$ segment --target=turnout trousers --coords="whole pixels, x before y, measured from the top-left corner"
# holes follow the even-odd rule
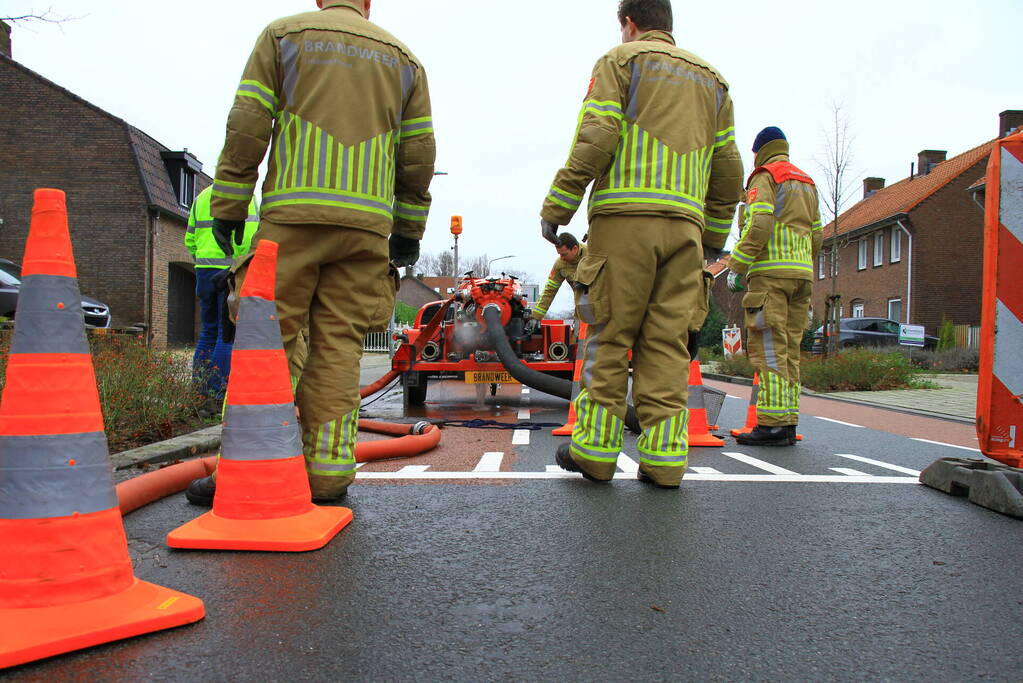
[[[303,451],[313,497],[328,498],[339,496],[355,478],[355,450],[358,428],[360,362],[367,330],[385,323],[393,311],[395,289],[389,273],[389,251],[386,237],[361,229],[315,224],[278,224],[263,219],[252,243],[264,238],[279,243],[276,278],[276,300],[284,348],[289,361],[302,430]]]
[[[789,426],[798,424],[800,405],[800,347],[808,316],[812,286],[810,280],[764,276],[755,276],[749,280],[749,289],[742,301],[748,338],[747,347],[749,358],[755,370],[759,373],[760,383],[756,406],[758,424],[766,427]]]
[[[577,318],[589,325],[585,343],[579,393],[574,400],[577,416],[570,449],[573,460],[593,478],[612,479],[622,444],[629,386],[629,354],[632,350],[633,401],[642,432],[637,443],[641,470],[659,484],[678,485],[688,465],[687,400],[690,355],[686,349],[691,321],[703,320],[707,303],[703,290],[701,228],[685,219],[650,216],[617,216],[593,215],[589,228],[589,250],[576,271]]]

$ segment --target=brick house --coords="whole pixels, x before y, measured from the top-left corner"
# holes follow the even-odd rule
[[[928,334],[936,334],[944,317],[959,325],[979,325],[982,280],[983,214],[967,190],[985,170],[993,141],[989,141],[947,160],[945,151],[927,150],[920,152],[909,177],[887,187],[883,178],[866,178],[863,182],[863,198],[839,217],[837,237],[837,293],[841,295],[842,317],[883,317],[924,326]],[[818,318],[824,318],[826,296],[832,293],[831,250],[836,234],[832,223],[825,227],[825,250],[815,268],[813,309]],[[999,137],[1023,124],[1023,111],[1003,111],[999,118]]]
[[[3,113],[0,117],[0,256],[20,262],[29,228],[33,189],[52,186],[67,193],[70,229],[82,292],[109,305],[114,328],[145,322],[150,342],[157,347],[194,342],[196,329],[195,282],[191,256],[183,245],[189,207],[195,195],[211,182],[198,159],[186,151],[172,151],[142,131],[86,101],[12,59],[8,27],[0,21],[0,89]]]

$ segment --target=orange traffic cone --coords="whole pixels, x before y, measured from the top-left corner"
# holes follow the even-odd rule
[[[555,428],[552,432],[553,435],[564,436],[571,436],[577,419],[577,417],[573,402],[579,390],[579,383],[583,362],[583,356],[582,349],[587,336],[588,324],[581,321],[576,346],[576,356],[573,373],[572,386],[572,396],[569,404],[567,421],[563,426]]]
[[[730,430],[730,433],[733,437],[742,434],[749,434],[757,425],[757,416],[756,405],[759,393],[759,373],[754,374],[751,396],[748,404],[746,421],[743,427]],[[803,440],[803,435],[797,433],[796,440]]]
[[[0,572],[0,667],[7,667],[91,646],[198,621],[204,617],[204,605],[198,598],[135,579],[111,474],[107,444],[92,360],[84,329],[84,319],[68,228],[64,192],[52,189],[35,190],[31,225],[25,252],[15,326],[0,407],[0,543],[5,551]]]
[[[306,551],[321,548],[354,518],[349,508],[312,505],[286,356],[283,349],[274,296],[277,243],[261,239],[240,291],[240,306],[227,393],[221,455],[218,466],[216,491],[211,511],[167,534],[167,544],[173,548],[285,551]]]
[[[689,384],[689,433],[688,442],[690,446],[704,446],[715,447],[724,445],[724,440],[710,433],[704,401],[702,375],[698,359],[694,358],[690,361]]]

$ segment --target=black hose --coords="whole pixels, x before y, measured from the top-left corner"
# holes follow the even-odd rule
[[[530,368],[519,359],[512,348],[501,323],[501,309],[492,303],[484,308],[483,317],[486,323],[491,342],[501,363],[511,376],[523,384],[543,392],[568,400],[572,400],[572,382]],[[624,423],[633,433],[640,433],[641,430],[632,405],[629,405]]]

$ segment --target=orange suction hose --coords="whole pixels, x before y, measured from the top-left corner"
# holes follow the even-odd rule
[[[218,456],[210,456],[183,462],[147,473],[117,484],[116,489],[122,516],[143,506],[167,496],[182,491],[195,479],[209,476],[216,468]],[[394,439],[356,443],[355,458],[357,462],[367,462],[384,459],[410,457],[424,453],[436,447],[440,440],[440,428],[424,421],[413,425],[360,420],[360,430],[398,436]]]

